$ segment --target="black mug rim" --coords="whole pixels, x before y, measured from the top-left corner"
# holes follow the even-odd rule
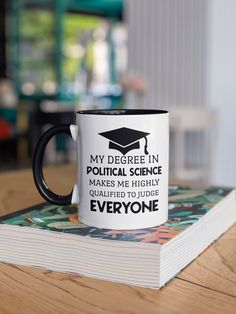
[[[79,114],[98,115],[115,116],[134,115],[143,115],[162,114],[166,114],[169,112],[165,110],[147,109],[96,109],[94,110],[81,110],[76,112]]]

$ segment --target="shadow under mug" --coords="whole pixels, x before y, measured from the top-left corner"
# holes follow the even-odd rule
[[[41,195],[49,202],[61,205],[78,204],[79,219],[82,223],[99,228],[114,229],[132,229],[147,228],[159,225],[167,221],[168,215],[168,171],[169,149],[169,115],[167,111],[161,110],[152,110],[113,109],[109,110],[90,110],[76,112],[76,125],[57,125],[51,128],[42,135],[36,147],[33,160],[33,173],[36,186]],[[60,133],[65,133],[70,135],[76,143],[77,181],[71,193],[67,195],[57,195],[47,187],[43,174],[43,155],[48,142],[54,136]]]

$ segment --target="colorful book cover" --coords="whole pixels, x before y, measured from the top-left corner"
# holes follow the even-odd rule
[[[169,217],[166,223],[156,227],[134,230],[112,230],[95,228],[83,224],[79,222],[77,214],[77,208],[73,206],[61,206],[44,203],[0,218],[0,224],[5,224],[33,228],[37,228],[52,231],[61,232],[99,239],[107,239],[117,241],[124,241],[163,244],[174,238],[180,233],[196,222],[200,219],[228,194],[232,191],[232,189],[215,187],[205,188],[194,188],[183,186],[171,186],[169,189]]]

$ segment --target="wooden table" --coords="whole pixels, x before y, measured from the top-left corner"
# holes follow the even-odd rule
[[[0,263],[0,313],[18,313],[22,314],[33,313],[61,313],[65,314],[70,313],[105,313],[129,314],[134,313],[147,314],[156,313],[160,314],[187,313],[218,313],[223,314],[236,313],[236,226],[234,226],[216,242],[204,252],[175,278],[159,291],[103,281],[67,274],[58,273],[49,271]],[[0,174],[0,215],[6,214],[22,208],[28,207],[43,201],[34,187],[31,170],[25,170],[17,172],[9,172]],[[45,170],[48,184],[59,192],[69,192],[75,179],[75,168],[71,166],[49,168]]]

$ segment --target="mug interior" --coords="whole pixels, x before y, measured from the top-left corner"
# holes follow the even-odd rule
[[[160,114],[165,114],[169,112],[165,110],[143,109],[101,109],[99,110],[84,110],[76,112],[79,114],[100,115],[141,115]]]

